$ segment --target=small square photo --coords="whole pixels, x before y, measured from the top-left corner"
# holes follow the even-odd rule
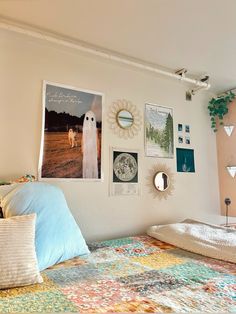
[[[178,138],[178,143],[181,144],[183,143],[183,138],[184,137],[180,136]]]
[[[190,138],[191,137],[187,136],[185,138],[185,143],[189,145],[190,145],[191,141],[190,143]]]
[[[183,125],[182,124],[178,124],[178,132],[182,132],[183,130]]]
[[[185,131],[186,133],[190,133],[190,126],[189,125],[185,125]]]

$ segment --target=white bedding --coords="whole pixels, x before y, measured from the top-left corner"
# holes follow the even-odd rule
[[[236,263],[236,229],[223,227],[207,224],[200,222],[192,220],[186,220],[180,223],[164,225],[159,225],[148,228],[147,233],[150,236],[178,247],[195,253],[214,258],[231,262]]]

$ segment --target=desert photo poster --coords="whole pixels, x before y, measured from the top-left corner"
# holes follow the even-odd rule
[[[154,157],[167,158],[174,158],[174,147],[173,124],[173,110],[170,108],[160,106],[152,104],[146,104],[145,107],[145,150],[146,156]]]
[[[63,179],[100,180],[102,176],[101,165],[102,127],[102,112],[103,94],[92,91],[83,90],[68,86],[44,81],[43,84],[43,124],[39,167],[39,179]]]

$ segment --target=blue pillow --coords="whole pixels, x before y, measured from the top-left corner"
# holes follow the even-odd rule
[[[88,254],[89,250],[79,228],[74,219],[67,205],[63,192],[57,187],[46,183],[36,182],[31,183],[31,182],[19,186],[5,196],[2,202],[3,213],[5,218],[13,216],[24,215],[35,213],[37,214],[35,242],[39,268],[41,270],[45,269],[55,264],[80,255]]]

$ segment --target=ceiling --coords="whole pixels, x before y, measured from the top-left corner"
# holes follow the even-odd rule
[[[188,68],[188,74],[200,75],[206,73],[210,74],[210,81],[213,91],[218,93],[236,87],[236,0],[98,0],[0,0],[0,16],[8,18],[70,37],[123,54],[165,67],[174,70],[183,67]]]

